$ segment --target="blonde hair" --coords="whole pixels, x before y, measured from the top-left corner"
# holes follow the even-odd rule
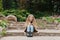
[[[30,16],[31,17],[32,15],[33,19],[32,23],[34,27],[37,27],[37,25],[35,17],[31,14],[29,15],[28,16],[26,20],[26,27],[28,25],[30,21],[29,20]]]

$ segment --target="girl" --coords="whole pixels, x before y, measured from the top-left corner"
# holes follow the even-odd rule
[[[26,27],[25,32],[26,32],[28,37],[32,37],[34,35],[32,34],[38,31],[36,30],[37,24],[35,18],[31,13],[30,16],[29,14],[26,20],[25,27]]]

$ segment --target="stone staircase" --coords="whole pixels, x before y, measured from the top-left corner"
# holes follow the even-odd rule
[[[33,36],[60,36],[60,30],[50,30],[46,29],[44,30],[38,30],[38,32],[33,34],[35,35]],[[6,36],[26,36],[26,32],[25,34],[24,30],[8,30],[5,32],[7,32]]]
[[[24,32],[25,28],[24,26],[24,22],[16,22],[18,23],[14,22],[12,24],[11,22],[6,31],[6,34],[7,32],[6,36],[26,36],[26,33]],[[60,30],[54,29],[46,29],[48,28],[44,29],[41,29],[37,28],[38,32],[33,34],[35,35],[33,36],[60,36]]]

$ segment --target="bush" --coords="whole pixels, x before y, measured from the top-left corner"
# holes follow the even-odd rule
[[[4,20],[0,20],[0,27],[5,28],[7,27],[7,22]]]
[[[1,32],[0,33],[1,36],[5,36],[6,34],[6,30],[4,30]]]
[[[55,20],[59,22],[60,22],[60,18],[56,18]]]
[[[11,14],[17,17],[18,21],[25,21],[25,20],[27,16],[28,15],[32,13],[35,17],[35,18],[39,18],[45,16],[46,17],[47,16],[51,16],[52,15],[51,12],[45,12],[47,11],[43,12],[37,11],[33,12],[31,11],[30,13],[30,10],[21,10],[15,9],[17,10],[13,9],[9,9],[11,10],[6,10],[2,11],[1,15],[2,14],[6,16],[8,15],[12,15]]]
[[[20,21],[25,21],[25,20],[27,16],[27,15],[31,14],[26,10],[6,10],[2,11],[2,14],[6,16],[8,15],[12,15],[11,14],[16,16],[19,22]]]
[[[55,22],[53,21],[55,20],[51,17],[42,17],[42,19],[48,22],[49,23]]]
[[[37,12],[32,13],[36,18],[45,17],[53,15],[52,14],[52,12],[42,11],[44,12],[39,11],[35,11]]]
[[[6,33],[7,22],[4,20],[0,20],[0,26],[1,30],[0,35],[4,36]]]

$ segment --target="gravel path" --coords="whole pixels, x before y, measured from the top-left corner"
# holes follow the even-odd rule
[[[8,36],[6,37],[0,38],[0,40],[60,40],[60,37],[58,36],[36,36],[32,37],[20,36]]]

